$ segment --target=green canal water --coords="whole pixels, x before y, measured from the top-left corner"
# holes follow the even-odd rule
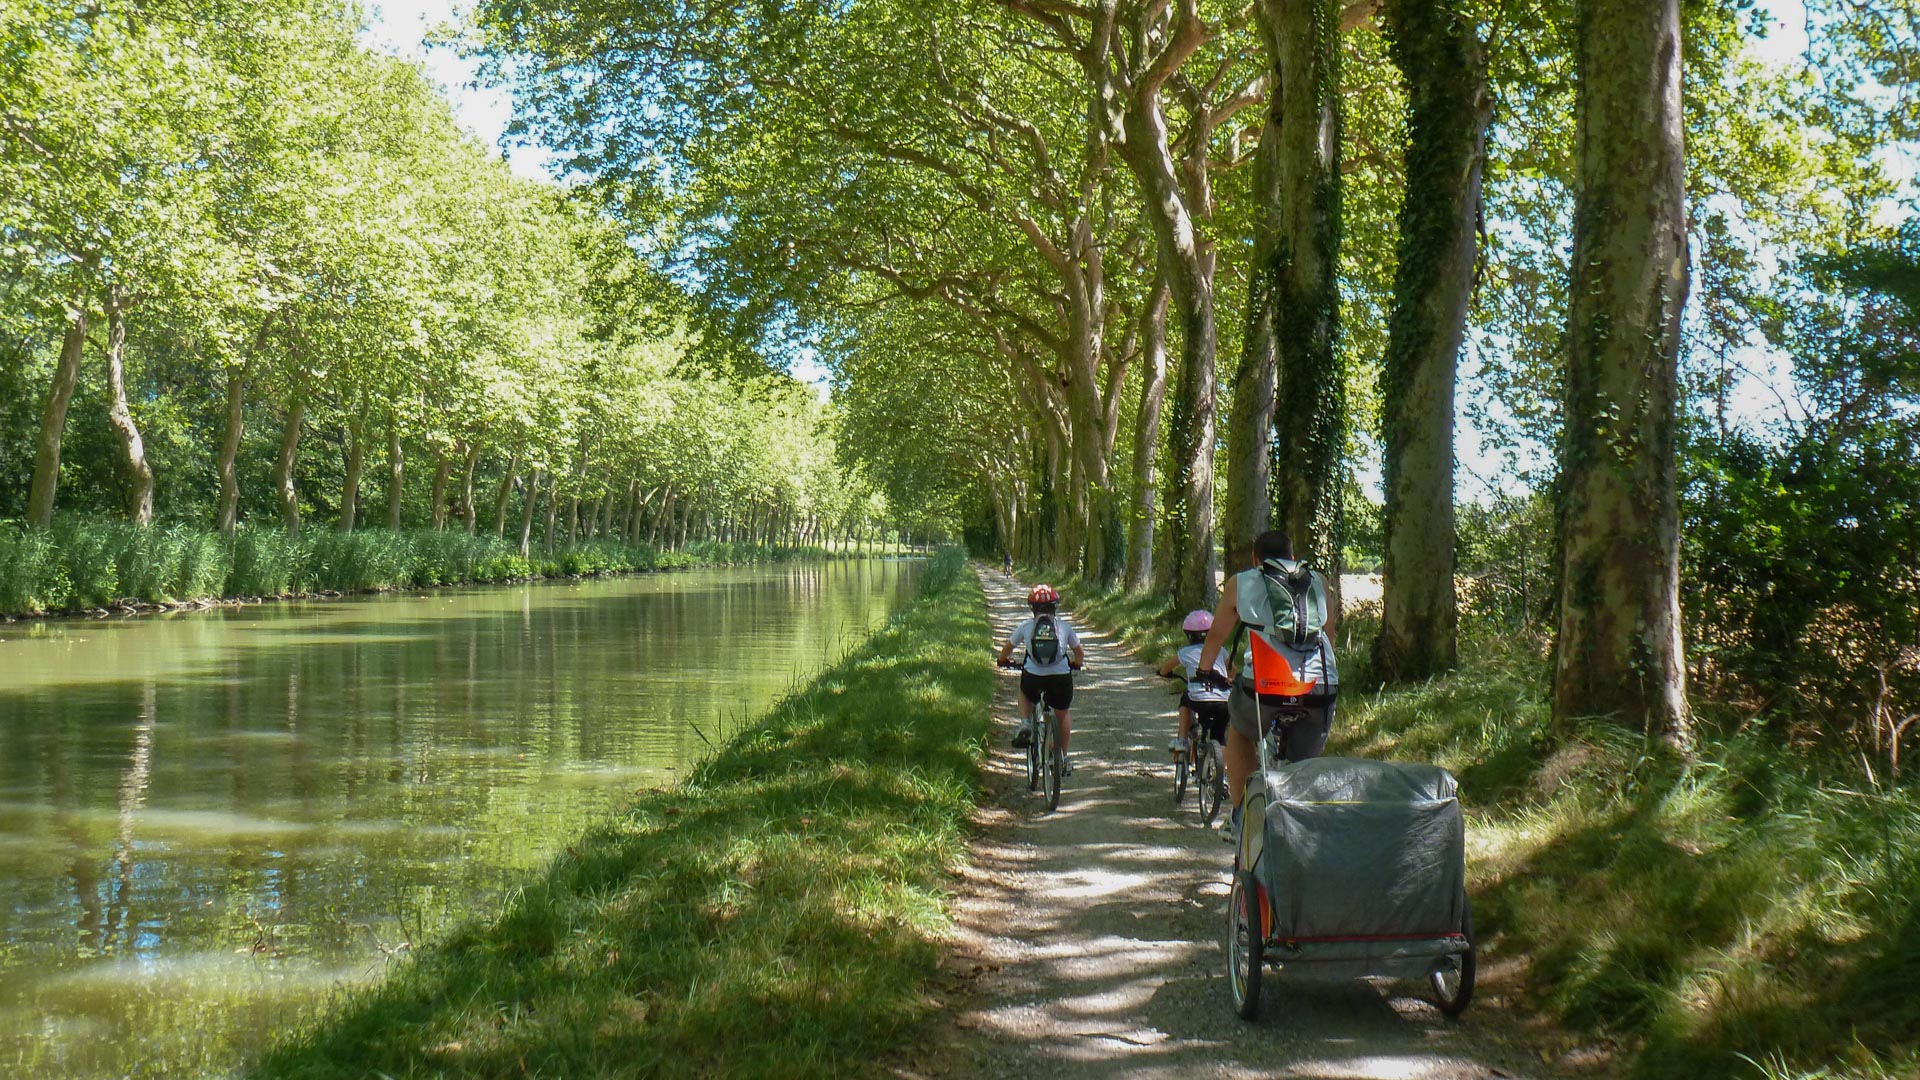
[[[454,919],[488,914],[585,826],[618,808],[624,792],[671,782],[721,739],[863,638],[909,596],[918,563],[874,560],[721,570],[260,606],[120,621],[70,621],[0,627],[0,1076],[230,1075],[257,1048],[312,1019],[343,986],[368,979]]]

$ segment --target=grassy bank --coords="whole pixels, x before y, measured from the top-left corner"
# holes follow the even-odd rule
[[[1737,718],[1710,702],[1695,701],[1704,738],[1689,764],[1648,754],[1637,735],[1605,724],[1557,737],[1548,724],[1544,648],[1528,635],[1467,628],[1459,671],[1426,683],[1368,694],[1364,652],[1376,624],[1363,612],[1347,620],[1338,640],[1345,690],[1331,752],[1439,763],[1457,774],[1471,815],[1470,856],[1478,924],[1494,956],[1526,959],[1514,1005],[1571,1033],[1569,1045],[1549,1047],[1549,1068],[1572,1075],[1606,1066],[1638,1079],[1920,1077],[1920,787],[1912,783],[1874,787],[1855,765],[1784,744],[1785,718]],[[1163,598],[1106,592],[1069,580],[1063,587],[1069,608],[1155,659],[1177,640],[1177,618]]]
[[[139,528],[117,520],[63,520],[49,530],[34,532],[0,523],[0,616],[86,611],[125,603],[164,604],[202,600],[358,592],[567,576],[579,576],[827,556],[825,549],[698,541],[679,551],[595,541],[521,558],[514,543],[461,531],[312,530],[295,538],[276,528],[240,528],[230,537],[186,526]]]
[[[396,969],[381,986],[349,998],[328,1022],[257,1063],[256,1075],[273,1077],[460,1076],[838,1076],[878,1072],[904,1033],[933,1009],[921,989],[938,962],[945,872],[962,858],[993,683],[983,597],[951,553],[929,568],[921,597],[874,638],[726,745],[682,786],[640,794],[629,810],[584,835],[494,921],[464,927]]]

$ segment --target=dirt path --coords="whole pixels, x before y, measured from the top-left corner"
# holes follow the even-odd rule
[[[1191,798],[1174,810],[1166,745],[1176,704],[1169,687],[1107,638],[1079,626],[1089,663],[1077,684],[1072,745],[1075,770],[1053,815],[1025,790],[1024,759],[1010,749],[1016,679],[1007,671],[996,707],[989,786],[970,866],[956,886],[957,947],[952,960],[954,1027],[915,1072],[927,1075],[1167,1078],[1177,1077],[1427,1078],[1449,1080],[1526,1076],[1539,1065],[1496,1009],[1451,1022],[1407,987],[1269,981],[1265,1017],[1251,1026],[1233,1015],[1225,982],[1222,942],[1229,849],[1216,829],[1203,829]],[[982,571],[996,635],[1000,640],[1025,612],[1023,587],[996,571]]]

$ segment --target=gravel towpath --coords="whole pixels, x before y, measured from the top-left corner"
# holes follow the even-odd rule
[[[1222,943],[1230,852],[1217,828],[1203,828],[1192,796],[1174,809],[1167,745],[1177,704],[1170,687],[1108,638],[1077,623],[1089,660],[1077,683],[1072,751],[1075,768],[1054,814],[1025,789],[1023,756],[1010,748],[1017,678],[1006,671],[995,712],[987,787],[969,865],[955,885],[956,938],[943,1002],[954,1020],[903,1074],[925,1076],[1157,1078],[1220,1077],[1455,1080],[1536,1076],[1541,1060],[1500,1010],[1473,1006],[1462,1021],[1448,1021],[1411,986],[1358,983],[1315,984],[1269,979],[1264,1019],[1248,1025],[1233,1014],[1226,984]],[[993,569],[982,575],[997,641],[1025,614],[1024,586]]]

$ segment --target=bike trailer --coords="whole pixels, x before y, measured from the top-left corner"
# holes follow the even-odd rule
[[[1251,777],[1242,804],[1242,826],[1230,905],[1229,960],[1237,1007],[1250,1018],[1257,1013],[1260,973],[1267,964],[1334,977],[1430,978],[1442,1007],[1452,1014],[1463,1008],[1472,992],[1473,946],[1464,867],[1464,823],[1453,776],[1435,766],[1325,756],[1266,770]]]

